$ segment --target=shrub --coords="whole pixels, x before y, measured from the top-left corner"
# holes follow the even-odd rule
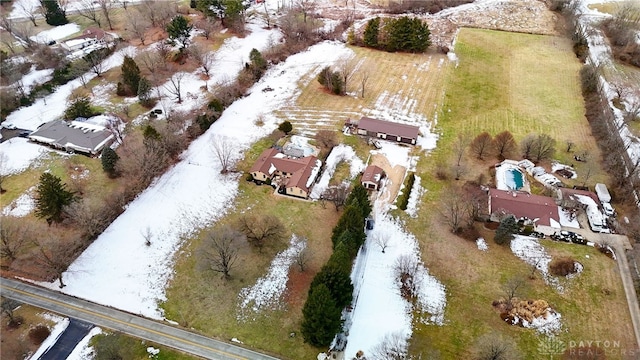
[[[553,275],[558,276],[566,276],[577,272],[576,262],[573,258],[569,257],[560,257],[552,260],[549,266],[549,270]]]
[[[519,225],[518,225],[514,216],[510,215],[502,219],[496,231],[494,239],[495,242],[500,245],[509,245],[513,238],[513,234],[517,233],[519,229]]]
[[[34,328],[31,329],[28,334],[29,338],[34,345],[39,345],[43,343],[47,338],[50,334],[50,330],[45,326],[43,325],[39,325]]]

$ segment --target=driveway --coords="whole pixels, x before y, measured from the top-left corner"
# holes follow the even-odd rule
[[[38,360],[53,360],[66,359],[77,345],[89,332],[93,326],[92,324],[71,318],[68,326],[53,345],[43,354],[39,358]]]

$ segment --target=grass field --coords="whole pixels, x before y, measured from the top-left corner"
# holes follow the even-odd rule
[[[569,41],[561,38],[481,30],[462,29],[457,40],[456,53],[460,59],[458,67],[449,72],[443,111],[439,118],[438,129],[441,134],[437,149],[428,157],[419,162],[418,171],[427,190],[417,219],[407,219],[407,227],[420,241],[423,258],[431,273],[447,286],[446,326],[417,326],[411,344],[412,353],[439,353],[444,360],[471,356],[479,338],[488,333],[514,339],[521,353],[528,359],[539,359],[542,355],[538,352],[539,341],[544,338],[534,331],[505,324],[490,303],[504,295],[501,286],[513,275],[527,276],[532,268],[513,255],[509,248],[498,247],[492,240],[494,233],[478,225],[481,235],[487,239],[489,251],[485,253],[478,250],[475,243],[452,235],[441,221],[437,209],[441,198],[445,196],[446,181],[437,180],[433,175],[434,164],[447,161],[452,155],[452,145],[458,133],[476,134],[486,130],[493,134],[509,129],[518,141],[531,132],[546,133],[557,139],[556,157],[567,164],[572,162],[571,155],[563,150],[564,139],[570,139],[576,143],[578,151],[587,148],[596,160],[600,157],[585,117],[578,79],[579,64],[572,52]],[[626,301],[615,262],[591,248],[543,241],[545,247],[552,256],[570,255],[585,265],[585,271],[568,285],[563,295],[544,283],[539,273],[534,280],[528,279],[522,297],[526,299],[546,299],[562,316],[563,330],[558,337],[564,342],[596,339],[620,342],[620,346],[628,350],[633,349],[634,343]],[[466,160],[471,170],[461,181],[473,180],[495,163],[495,159],[478,162],[467,154]],[[605,179],[606,175],[598,168],[593,179]]]

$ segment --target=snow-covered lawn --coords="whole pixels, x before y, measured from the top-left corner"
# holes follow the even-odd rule
[[[345,322],[345,328],[349,333],[347,346],[345,350],[345,359],[351,359],[361,349],[366,355],[390,333],[401,334],[405,341],[412,335],[413,313],[418,314],[418,321],[428,324],[443,325],[446,302],[446,292],[444,287],[423,265],[420,259],[418,245],[414,236],[406,231],[401,223],[379,209],[375,216],[375,228],[368,233],[365,245],[358,254],[351,276],[354,287],[354,308]],[[399,283],[394,274],[394,265],[401,256],[406,256],[419,264],[416,274],[416,280],[418,284],[417,299],[415,306],[401,296]],[[384,254],[376,243],[376,239],[387,238],[388,244]]]
[[[266,123],[261,127],[254,125],[259,116],[280,108],[300,92],[297,81],[320,63],[330,64],[349,51],[343,43],[324,42],[293,56],[268,71],[260,82],[251,89],[251,94],[233,103],[204,135],[195,140],[181,156],[182,160],[160,177],[131,203],[127,208],[89,247],[69,268],[64,275],[67,285],[62,291],[69,294],[152,318],[162,318],[163,314],[158,308],[158,302],[165,300],[165,287],[173,272],[173,257],[185,236],[199,228],[215,222],[230,209],[237,191],[238,177],[234,175],[220,175],[220,166],[211,149],[213,139],[226,138],[242,150],[277,127],[275,116],[262,116]],[[218,81],[225,74],[236,74],[244,64],[239,59],[245,59],[252,48],[262,49],[268,44],[273,33],[257,25],[251,25],[253,33],[245,38],[227,40],[218,52],[217,65]],[[148,227],[152,230],[153,237],[151,246],[146,246],[141,232]],[[266,80],[276,91],[267,93],[258,91]],[[43,285],[57,290],[57,284],[45,283]]]
[[[18,198],[2,208],[2,214],[6,216],[21,217],[25,216],[31,212],[35,207],[35,200],[33,196],[36,187],[31,187],[23,194],[18,197]]]
[[[69,319],[65,318],[55,315],[46,313],[41,316],[55,323],[55,325],[50,330],[50,334],[40,346],[38,349],[29,359],[37,360],[52,346],[56,343],[57,340],[67,327],[69,324]]]
[[[239,295],[239,301],[238,320],[244,321],[251,320],[251,317],[262,311],[271,309],[275,310],[281,308],[281,298],[285,291],[288,280],[289,270],[294,263],[298,255],[306,246],[306,241],[293,234],[290,240],[289,247],[275,256],[266,275],[259,278],[253,286],[243,288]]]
[[[102,329],[98,327],[93,327],[89,332],[76,346],[69,355],[66,360],[82,360],[93,359],[94,355],[93,347],[89,346],[89,341],[95,336],[99,334],[103,333]]]
[[[357,174],[364,170],[365,166],[363,161],[357,157],[354,150],[349,145],[339,144],[333,148],[326,160],[325,164],[325,168],[318,182],[314,185],[310,195],[310,199],[319,199],[322,194],[326,190],[338,164],[342,161],[350,162],[350,177],[354,179]]]
[[[33,165],[39,160],[42,160],[46,158],[51,150],[45,147],[30,142],[25,138],[15,137],[0,143],[0,157],[2,157],[2,165],[0,168],[0,173],[3,175],[13,174],[21,172]]]
[[[416,175],[414,183],[409,196],[406,212],[410,217],[415,218],[417,217],[419,208],[418,207],[420,203],[421,198],[426,189],[423,188],[420,183],[421,179],[420,177]]]

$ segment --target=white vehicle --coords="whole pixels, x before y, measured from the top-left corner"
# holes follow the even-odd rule
[[[604,202],[606,203],[602,203],[603,211],[604,209],[604,214],[608,216],[614,216],[615,212],[615,211],[611,205],[612,204],[608,203]]]

